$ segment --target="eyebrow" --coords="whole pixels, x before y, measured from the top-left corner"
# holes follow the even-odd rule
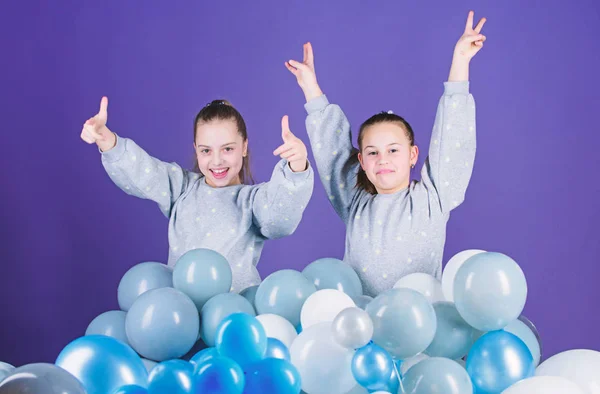
[[[237,143],[235,142],[229,142],[231,143],[227,143],[221,146],[221,147],[225,147],[230,145],[234,145]],[[196,146],[199,147],[212,148],[209,146],[203,145],[199,144],[199,145]]]
[[[403,145],[400,143],[391,143],[386,146],[399,145]],[[372,148],[377,149],[377,147],[373,146],[366,146],[365,149]]]

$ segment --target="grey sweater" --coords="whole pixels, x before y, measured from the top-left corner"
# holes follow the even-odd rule
[[[320,178],[335,210],[346,225],[345,256],[344,261],[354,268],[362,281],[365,294],[373,296],[393,287],[396,281],[410,273],[421,272],[440,278],[447,223],[450,211],[462,203],[472,172],[476,147],[474,98],[469,93],[469,82],[445,82],[443,95],[439,101],[428,155],[421,172],[421,181],[412,181],[407,188],[392,194],[371,194],[355,187],[357,174],[360,165],[357,158],[357,149],[353,147],[349,122],[339,106],[330,103],[324,95],[314,99],[304,105],[308,113],[306,125]]]
[[[259,284],[261,280],[256,268],[265,240],[278,238],[292,234],[298,226],[305,208],[312,194],[314,177],[311,167],[302,172],[293,172],[285,160],[281,160],[276,166],[269,182],[253,185],[237,185],[219,188],[214,188],[206,184],[204,175],[182,169],[178,164],[164,162],[152,157],[130,139],[117,137],[116,147],[101,154],[103,166],[115,184],[128,194],[157,202],[162,213],[169,219],[168,232],[169,243],[168,266],[174,266],[180,256],[194,248],[207,248],[221,253],[228,260],[233,272],[232,291],[238,292],[249,286]]]

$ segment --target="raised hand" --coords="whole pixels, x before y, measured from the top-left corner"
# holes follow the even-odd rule
[[[282,119],[282,138],[284,143],[275,150],[273,154],[287,160],[293,172],[300,172],[306,170],[308,166],[307,157],[307,149],[304,143],[292,133],[289,127],[289,122],[288,117],[286,114]]]
[[[314,58],[312,46],[310,42],[303,45],[303,59],[302,63],[294,60],[290,60],[284,63],[286,67],[296,78],[298,83],[305,95],[307,102],[314,98],[323,94],[317,82],[314,64]]]
[[[80,138],[89,144],[97,144],[101,151],[105,151],[110,149],[116,145],[116,136],[106,127],[107,119],[108,98],[104,96],[101,100],[99,112],[94,116],[86,121],[83,126]]]
[[[486,36],[480,33],[487,19],[482,17],[473,29],[474,12],[470,10],[463,35],[460,37],[455,47],[454,56],[458,56],[463,57],[467,60],[469,60],[475,56],[483,46],[484,41],[486,40]]]

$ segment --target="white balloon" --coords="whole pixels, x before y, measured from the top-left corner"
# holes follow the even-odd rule
[[[442,285],[440,281],[429,274],[423,273],[413,273],[403,277],[397,281],[393,288],[407,288],[415,290],[421,293],[427,298],[429,302],[433,304],[434,302],[445,301],[445,298],[442,289]]]
[[[294,341],[290,348],[291,362],[297,369],[300,375],[302,384],[302,390],[309,394],[343,394],[354,388],[357,383],[353,376],[351,367],[354,351],[338,345],[332,337],[332,322],[323,322],[311,326],[303,330]]]
[[[333,289],[323,289],[315,292],[308,297],[302,307],[300,316],[302,331],[315,324],[325,322],[332,322],[341,311],[347,308],[356,306],[351,297],[341,291]]]
[[[501,394],[587,394],[578,385],[565,378],[552,376],[536,376],[519,381],[502,392]]]
[[[400,365],[400,371],[402,376],[404,376],[409,369],[413,366],[422,361],[429,358],[429,356],[423,353],[421,353],[414,356],[412,357],[402,361]]]
[[[443,271],[442,278],[442,288],[445,299],[448,301],[454,302],[453,290],[454,286],[454,281],[457,273],[459,269],[467,259],[477,254],[485,252],[484,250],[475,249],[465,250],[458,253],[451,258],[446,265]]]
[[[298,334],[293,325],[286,319],[281,316],[274,314],[264,314],[256,316],[256,317],[262,324],[268,338],[274,338],[279,340],[289,348]]]
[[[600,352],[592,350],[580,349],[576,349],[563,352],[550,357],[539,365],[535,373],[536,376],[556,376],[565,378],[577,384],[587,394],[600,394]]]
[[[372,320],[367,312],[357,307],[351,307],[345,309],[338,314],[333,321],[332,326],[333,337],[340,346],[351,349],[358,349],[368,344],[372,338],[374,329]]]

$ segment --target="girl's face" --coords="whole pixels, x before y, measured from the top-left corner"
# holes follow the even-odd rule
[[[205,177],[207,184],[213,187],[222,187],[234,185],[241,183],[239,175],[243,163],[243,159],[247,153],[247,143],[238,132],[235,122],[231,120],[219,120],[208,123],[201,123],[197,125],[195,145],[195,149],[199,168],[202,173]]]
[[[385,122],[370,126],[363,131],[362,148],[358,156],[361,166],[379,194],[387,194],[394,193],[409,186],[411,165],[418,160],[418,148],[411,145],[405,131],[398,123]]]

